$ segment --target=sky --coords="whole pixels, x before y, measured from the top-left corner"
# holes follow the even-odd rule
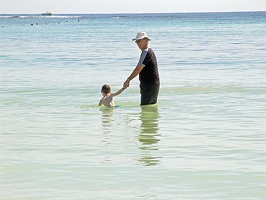
[[[48,10],[55,14],[76,14],[111,13],[163,13],[186,12],[220,12],[243,11],[266,11],[266,0],[0,0],[0,14],[37,14],[45,12]]]

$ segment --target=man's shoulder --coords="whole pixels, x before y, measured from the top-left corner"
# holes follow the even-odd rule
[[[154,54],[153,50],[149,47],[143,50],[142,51],[142,56],[147,57],[145,56],[150,55]]]
[[[149,47],[148,48],[148,52],[150,53],[154,53],[153,49]]]

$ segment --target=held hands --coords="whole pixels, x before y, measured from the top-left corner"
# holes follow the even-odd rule
[[[127,89],[129,86],[130,80],[128,79],[124,82],[123,87],[125,89]]]

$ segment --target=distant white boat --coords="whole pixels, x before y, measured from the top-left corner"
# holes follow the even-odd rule
[[[49,10],[49,6],[46,13],[42,13],[43,16],[51,16],[52,14]]]
[[[53,14],[49,11],[45,12],[47,13],[42,13],[43,16],[51,16]]]

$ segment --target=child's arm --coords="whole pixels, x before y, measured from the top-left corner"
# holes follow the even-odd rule
[[[99,102],[98,106],[101,106],[103,103],[103,97]]]
[[[111,94],[114,96],[116,96],[120,94],[124,91],[124,88],[121,88],[121,89],[117,91],[118,92]]]

